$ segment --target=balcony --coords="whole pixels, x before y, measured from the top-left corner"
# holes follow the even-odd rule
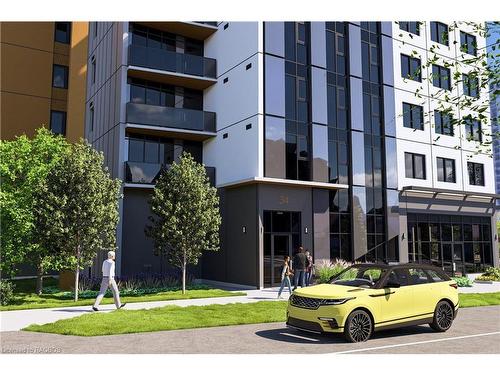
[[[128,102],[126,109],[126,119],[128,124],[133,124],[160,127],[178,131],[186,130],[190,132],[202,132],[206,135],[210,136],[214,136],[216,131],[216,126],[215,113],[197,110],[177,108],[151,105]],[[207,133],[215,133],[213,134],[205,134]]]
[[[198,40],[204,40],[214,34],[218,29],[217,22],[200,22],[196,21],[174,22],[146,22],[141,21],[137,22],[134,22],[140,24],[160,30],[169,32],[175,34],[181,35]]]
[[[133,71],[136,70],[140,71],[129,75],[141,78],[154,79],[168,83],[180,85],[197,89],[205,89],[216,82],[216,60],[211,58],[206,57],[173,52],[162,49],[142,46],[132,44],[129,46],[128,59],[129,69]],[[141,75],[153,75],[156,77],[142,77]]]
[[[125,164],[125,182],[128,183],[139,184],[143,184],[148,185],[155,184],[160,175],[162,171],[168,169],[171,165],[149,163],[135,162],[126,161]],[[205,167],[206,172],[210,182],[211,186],[215,186],[215,167]]]

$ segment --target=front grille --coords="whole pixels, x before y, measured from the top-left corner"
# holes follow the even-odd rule
[[[290,299],[291,305],[296,307],[315,310],[316,309],[318,309],[321,304],[323,300],[323,299],[304,297],[293,294]]]
[[[294,318],[293,317],[289,317],[287,321],[287,324],[293,327],[309,331],[319,332],[323,332],[323,330],[320,324],[315,322],[312,322]]]

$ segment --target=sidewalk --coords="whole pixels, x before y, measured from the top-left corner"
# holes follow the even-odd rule
[[[79,316],[88,313],[93,313],[91,305],[85,306],[65,307],[27,310],[7,311],[0,312],[0,332],[7,331],[17,331],[32,324],[40,324],[51,323],[63,319],[67,319]],[[189,306],[200,306],[214,304],[243,303],[250,303],[262,301],[270,301],[277,300],[277,293],[279,288],[270,288],[259,290],[241,290],[246,296],[193,299],[162,301],[129,303],[123,308],[129,310],[148,309],[172,305],[184,307]],[[101,305],[99,308],[100,312],[110,312],[116,309],[114,305]],[[283,291],[282,295],[283,300],[287,300],[289,296],[288,291]]]

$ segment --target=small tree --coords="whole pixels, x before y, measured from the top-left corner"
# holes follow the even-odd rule
[[[103,154],[95,150],[87,143],[80,141],[80,143],[72,144],[61,160],[57,167],[51,170],[47,177],[46,182],[37,195],[37,201],[36,222],[39,233],[44,242],[53,249],[62,266],[75,270],[74,299],[78,300],[79,271],[90,264],[98,251],[104,249],[115,248],[117,223],[119,218],[118,213],[118,202],[120,195],[120,181],[111,178],[104,164]]]
[[[186,270],[188,264],[196,265],[203,251],[219,251],[219,229],[221,221],[219,210],[219,200],[215,188],[211,187],[203,165],[194,161],[190,154],[184,153],[181,157],[179,163],[175,163],[161,175],[155,187],[151,202],[151,211],[154,216],[149,217],[151,225],[146,228],[146,234],[153,239],[156,252],[166,254],[168,262],[182,271],[182,293],[185,294],[186,286]]]
[[[56,267],[53,258],[49,256],[50,249],[42,245],[35,233],[34,213],[35,209],[35,194],[45,182],[46,176],[56,164],[69,145],[64,137],[55,135],[45,128],[39,128],[33,139],[28,139],[25,135],[18,137],[12,141],[0,141],[0,175],[1,181],[0,202],[1,238],[1,268],[2,274],[11,277],[16,274],[18,265],[24,262],[35,266],[37,275],[36,293],[41,295],[43,284],[43,276],[47,269]]]

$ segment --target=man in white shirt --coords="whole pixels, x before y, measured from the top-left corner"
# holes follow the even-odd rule
[[[103,262],[102,267],[102,272],[103,276],[100,291],[92,308],[95,311],[99,311],[98,307],[108,288],[111,288],[115,304],[117,309],[123,308],[126,304],[121,304],[119,295],[119,291],[115,279],[115,251],[108,251],[108,259]]]

